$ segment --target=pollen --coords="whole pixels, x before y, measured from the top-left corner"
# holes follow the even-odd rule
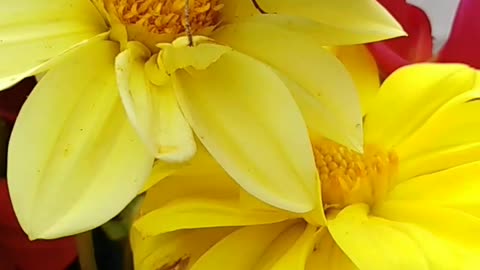
[[[190,33],[195,34],[202,31],[203,29],[217,26],[220,22],[221,12],[224,6],[220,0],[120,0],[105,0],[107,10],[112,13],[125,25],[134,25],[144,27],[149,33],[180,35],[188,33],[186,27],[190,27]],[[186,3],[189,2],[188,14],[186,11]]]
[[[362,203],[373,204],[383,198],[386,194],[391,186],[393,177],[396,173],[398,166],[398,156],[393,152],[388,152],[372,145],[366,145],[363,155],[331,141],[325,139],[314,145],[314,152],[316,165],[319,173],[322,190],[322,197],[325,209],[340,209],[348,205],[355,203]]]

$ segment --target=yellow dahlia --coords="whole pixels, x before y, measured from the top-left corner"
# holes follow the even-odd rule
[[[384,82],[377,94],[363,100],[363,104],[369,104],[364,111],[364,153],[360,154],[326,138],[312,138],[313,154],[307,158],[292,156],[314,166],[319,176],[318,207],[307,214],[300,214],[270,206],[247,194],[206,154],[200,152],[190,166],[161,181],[147,192],[140,218],[134,224],[131,238],[136,269],[155,269],[210,270],[216,269],[243,270],[274,270],[358,269],[362,270],[407,269],[476,269],[480,264],[480,138],[480,87],[478,73],[467,66],[452,64],[421,64],[400,69]],[[345,57],[353,52],[340,51],[338,57]],[[372,77],[357,80],[373,83]],[[366,67],[355,60],[352,66]]]
[[[366,42],[401,35],[403,31],[387,12],[373,0],[354,1],[276,0],[10,0],[0,5],[0,57],[4,63],[0,69],[0,88],[4,88],[29,75],[48,70],[29,98],[20,114],[10,143],[9,166],[9,186],[15,211],[23,228],[31,238],[52,238],[84,231],[99,225],[116,215],[139,191],[150,172],[154,158],[173,164],[184,162],[194,155],[196,146],[191,128],[210,152],[243,187],[271,204],[293,211],[302,212],[311,210],[311,192],[303,189],[303,184],[288,184],[290,191],[282,185],[293,177],[315,182],[314,174],[288,157],[294,155],[306,156],[310,153],[307,129],[290,89],[298,102],[315,104],[318,109],[312,116],[324,120],[324,125],[313,131],[332,137],[334,132],[351,136],[339,138],[339,142],[357,149],[361,148],[360,115],[353,84],[340,62],[319,46]],[[322,129],[333,124],[339,127],[326,132]],[[352,133],[337,132],[343,130],[357,130]],[[273,166],[279,168],[274,172],[269,169]]]

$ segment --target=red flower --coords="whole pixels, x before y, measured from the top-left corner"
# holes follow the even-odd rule
[[[437,57],[432,56],[433,52],[432,28],[429,20],[426,14],[419,8],[409,4],[404,0],[378,0],[399,22],[408,34],[408,36],[386,41],[374,43],[368,45],[370,51],[375,58],[381,72],[384,77],[391,73],[398,68],[405,65],[419,62],[432,61],[435,57],[437,62],[459,62],[468,64],[476,68],[480,68],[480,21],[478,12],[480,11],[480,1],[476,0],[461,0],[452,28],[451,34],[446,44],[439,53]]]
[[[66,238],[48,241],[30,241],[19,225],[12,208],[7,188],[7,184],[4,179],[0,179],[0,269],[5,270],[63,270],[73,263],[76,258],[76,252],[75,243],[73,238]]]

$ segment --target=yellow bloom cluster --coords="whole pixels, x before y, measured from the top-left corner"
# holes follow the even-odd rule
[[[266,204],[247,193],[205,152],[199,151],[192,163],[160,181],[148,191],[139,216],[132,229],[131,242],[134,253],[136,269],[184,269],[201,270],[222,269],[245,270],[303,270],[326,269],[350,270],[417,269],[433,270],[442,269],[476,269],[480,264],[480,182],[478,176],[480,172],[480,72],[459,64],[419,64],[406,67],[392,74],[370,98],[362,99],[365,149],[362,155],[328,139],[312,137],[311,142],[315,153],[307,158],[314,160],[318,176],[317,207],[306,213],[296,213]],[[345,62],[352,74],[360,72],[357,67],[366,67],[372,62],[364,50],[357,48],[338,48],[338,55],[351,54],[350,50],[356,51],[356,57]]]
[[[188,163],[199,147],[205,147],[240,186],[264,202],[289,211],[308,212],[316,207],[317,182],[309,135],[320,135],[359,152],[362,148],[361,113],[355,86],[350,75],[340,61],[325,48],[331,46],[364,43],[404,35],[402,28],[376,1],[278,0],[17,0],[0,3],[0,58],[4,62],[0,69],[0,89],[4,89],[28,76],[45,73],[24,105],[16,123],[9,146],[8,169],[9,188],[15,211],[21,226],[31,239],[62,237],[95,228],[118,214],[145,186],[155,161],[165,170],[161,174],[167,174]],[[307,129],[304,119],[316,119],[316,125]]]
[[[116,216],[138,193],[147,192],[131,231],[131,241],[136,269],[191,270],[308,270],[321,269],[358,270],[408,269],[421,270],[476,269],[480,264],[480,128],[480,72],[460,64],[416,64],[399,69],[380,84],[376,64],[362,44],[405,34],[395,20],[374,0],[15,0],[0,4],[0,56],[4,64],[0,69],[0,89],[5,89],[28,76],[44,74],[20,112],[9,144],[8,181],[13,205],[20,224],[30,238],[55,238],[90,230]]]

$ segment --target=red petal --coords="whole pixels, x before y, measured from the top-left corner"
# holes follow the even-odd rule
[[[398,54],[391,48],[385,44],[381,42],[377,43],[373,43],[367,46],[370,52],[374,57],[381,74],[381,78],[385,78],[397,69],[405,65],[409,64],[409,62]]]
[[[47,241],[41,240],[29,241],[27,236],[22,230],[16,218],[11,204],[5,179],[0,179],[0,255],[0,269],[31,270],[63,270],[73,263],[76,257],[76,252],[75,243],[73,237]],[[15,268],[11,268],[14,264]]]
[[[379,64],[380,71],[385,74],[389,74],[402,65],[418,62],[427,61],[432,58],[432,50],[433,44],[431,36],[431,27],[427,15],[419,8],[409,4],[404,0],[378,0],[395,18],[409,35],[406,37],[402,37],[369,45],[371,52]],[[378,44],[381,44],[391,50],[388,53],[386,48],[379,49]]]
[[[480,0],[461,0],[459,5],[457,11],[450,36],[448,40],[438,56],[437,61],[442,62],[459,62],[471,65],[473,67],[480,68]]]

